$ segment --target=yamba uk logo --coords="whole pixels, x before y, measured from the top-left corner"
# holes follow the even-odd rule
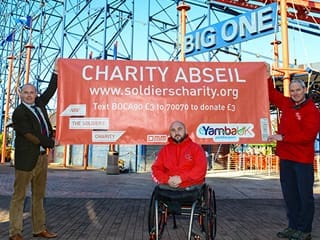
[[[253,131],[254,125],[250,123],[230,123],[226,124],[220,123],[214,124],[216,123],[203,123],[198,126],[197,131],[197,137],[200,138],[211,138],[216,142],[222,142],[239,141],[240,138],[253,138],[255,135]]]

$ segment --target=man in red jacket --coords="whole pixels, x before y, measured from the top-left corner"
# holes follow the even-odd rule
[[[320,113],[313,101],[306,97],[307,90],[305,84],[302,80],[291,80],[289,87],[290,97],[286,97],[275,89],[271,77],[269,80],[269,94],[270,102],[280,109],[281,115],[280,123],[276,134],[269,136],[269,141],[277,141],[276,153],[280,159],[280,179],[282,191],[287,210],[288,223],[288,227],[276,235],[280,238],[287,238],[291,240],[307,240],[311,239],[312,224],[314,215],[314,198],[313,194],[314,174],[313,166],[315,153],[314,148],[315,139],[320,129]]]
[[[185,188],[197,185],[201,185],[205,182],[205,178],[207,166],[207,162],[204,150],[201,146],[191,140],[187,133],[185,125],[181,122],[175,120],[170,126],[170,136],[168,140],[168,144],[161,149],[156,160],[152,166],[152,174],[153,178],[158,184],[167,185],[171,188]]]

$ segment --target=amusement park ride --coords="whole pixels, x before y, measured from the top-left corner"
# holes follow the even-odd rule
[[[285,94],[290,76],[301,75],[308,81],[309,91],[320,104],[319,89],[319,71],[302,66],[292,66],[289,62],[288,31],[298,31],[308,36],[320,37],[320,2],[303,0],[153,0],[148,0],[148,8],[137,9],[142,0],[56,0],[52,1],[42,0],[6,0],[0,2],[0,99],[1,117],[0,126],[3,133],[4,143],[12,141],[12,131],[9,127],[11,113],[18,102],[17,89],[21,84],[34,81],[40,92],[47,86],[55,60],[59,58],[114,59],[116,54],[116,59],[131,60],[136,60],[135,54],[142,49],[147,49],[143,60],[164,60],[179,61],[183,52],[181,39],[186,32],[193,31],[228,18],[242,14],[276,2],[278,6],[279,25],[281,30],[281,38],[273,40],[274,56],[265,57],[273,67],[273,74],[277,76],[277,85],[284,89]],[[189,57],[185,60],[196,61],[219,61],[219,56],[226,55],[232,57],[234,61],[243,61],[242,55],[247,51],[237,45],[210,51],[207,55]],[[135,42],[136,36],[144,34],[138,30],[142,27],[146,27],[145,40],[145,45],[139,40]],[[140,22],[136,16],[141,17],[142,13],[146,15],[146,21]],[[182,14],[187,14],[183,23],[180,18]],[[55,99],[51,106],[52,113],[55,106]],[[283,56],[278,56],[281,51]]]

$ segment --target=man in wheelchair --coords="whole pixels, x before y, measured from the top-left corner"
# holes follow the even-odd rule
[[[206,211],[198,215],[204,215],[209,223],[209,225],[203,226],[204,230],[210,228],[210,233],[208,239],[214,239],[215,230],[213,234],[211,225],[215,222],[215,203],[213,190],[205,184],[205,178],[207,167],[207,161],[203,147],[192,141],[188,134],[184,123],[177,121],[171,123],[169,130],[170,136],[167,143],[159,152],[157,157],[151,168],[154,181],[158,184],[154,190],[150,204],[149,215],[149,225],[150,239],[155,239],[159,239],[166,221],[167,215],[172,214],[174,218],[174,227],[176,227],[175,215],[181,214],[182,206],[189,205],[191,210],[188,238],[191,239],[191,231],[193,216],[198,208],[205,205]],[[152,234],[156,236],[152,238]]]
[[[185,188],[196,185],[201,185],[205,182],[205,178],[207,166],[207,160],[203,148],[192,140],[188,135],[184,123],[175,120],[170,126],[170,136],[168,140],[168,144],[161,149],[152,167],[152,176],[157,183],[163,185],[176,189],[181,188]]]

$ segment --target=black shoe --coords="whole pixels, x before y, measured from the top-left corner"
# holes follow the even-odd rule
[[[312,239],[311,234],[310,232],[306,233],[301,231],[297,231],[288,239],[291,240],[310,240]]]
[[[293,234],[297,232],[297,231],[293,229],[288,227],[289,228],[286,228],[283,230],[277,233],[277,237],[280,238],[290,238]]]

